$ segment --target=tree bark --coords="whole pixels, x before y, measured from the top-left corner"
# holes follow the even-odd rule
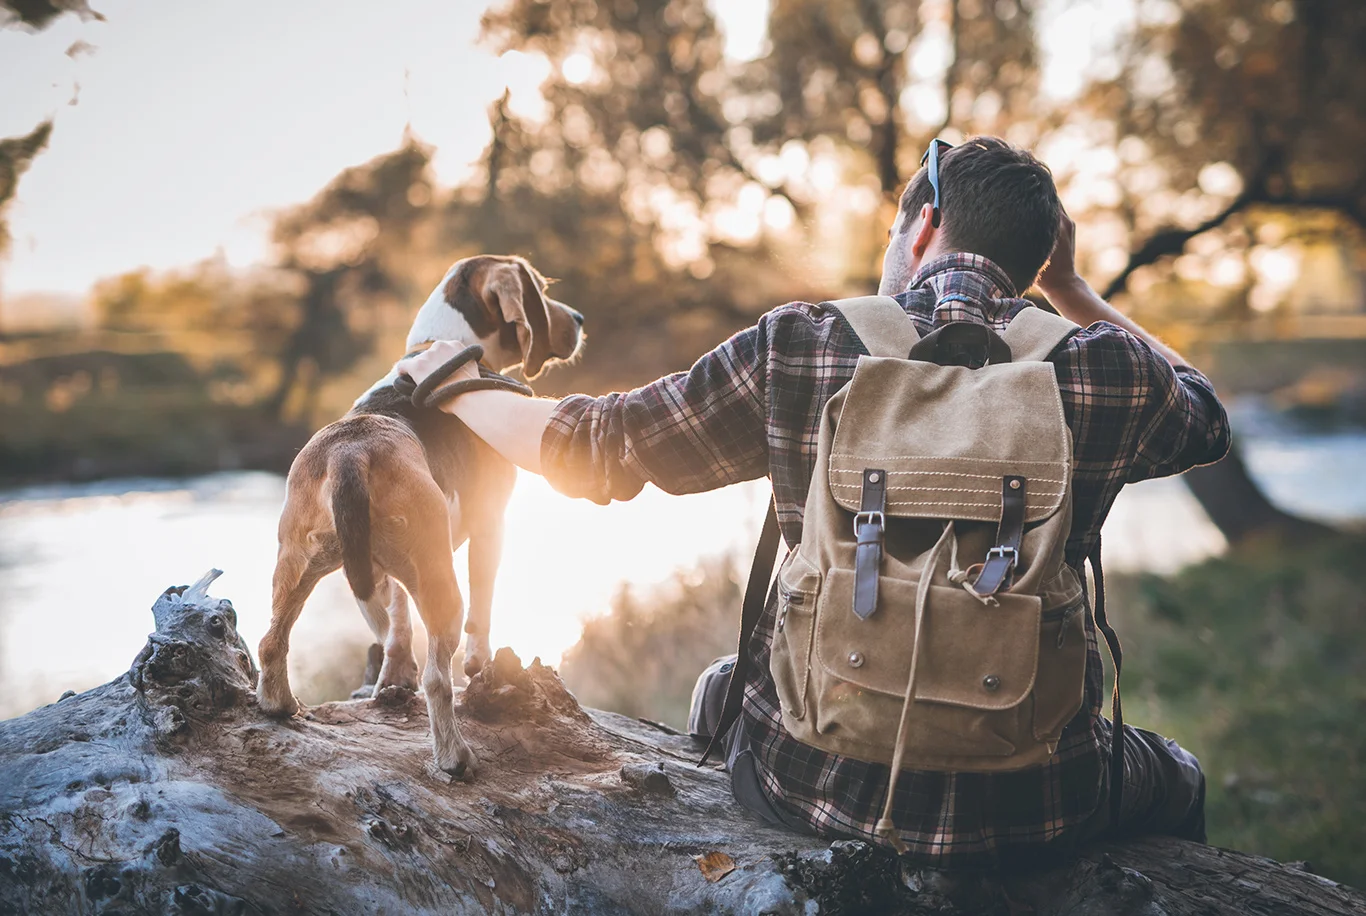
[[[265,718],[252,703],[255,665],[237,633],[231,604],[206,594],[215,571],[193,587],[169,589],[153,605],[156,627],[128,674],[0,725],[0,912],[21,914],[546,913],[929,914],[1279,914],[1366,913],[1366,896],[1302,870],[1231,851],[1161,838],[1095,846],[1068,865],[1028,875],[944,874],[912,869],[878,846],[797,836],[762,826],[733,803],[724,772],[694,767],[697,744],[658,725],[581,708],[551,670],[535,662],[524,670],[507,649],[466,688],[458,703],[461,724],[482,762],[471,783],[455,782],[432,766],[424,704],[411,694],[326,704],[284,723]]]

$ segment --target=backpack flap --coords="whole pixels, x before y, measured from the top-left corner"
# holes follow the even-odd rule
[[[874,467],[886,471],[886,516],[893,517],[994,522],[1001,517],[1003,480],[1015,475],[1026,479],[1024,523],[1029,526],[1053,516],[1063,505],[1071,472],[1071,442],[1052,365],[1038,362],[1010,363],[975,369],[888,358],[861,357],[838,419],[828,465],[830,494],[839,506],[850,512],[860,512],[864,470]]]

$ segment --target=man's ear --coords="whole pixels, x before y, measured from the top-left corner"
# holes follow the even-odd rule
[[[503,320],[516,326],[518,341],[522,356],[523,373],[529,380],[538,376],[550,355],[548,306],[541,290],[540,284],[527,265],[519,260],[501,263],[490,273],[486,286],[486,294],[492,296],[497,303]]]
[[[915,229],[915,233],[911,243],[911,254],[918,260],[922,259],[937,231],[932,222],[933,208],[932,204],[927,203],[922,206],[919,216],[919,222]]]

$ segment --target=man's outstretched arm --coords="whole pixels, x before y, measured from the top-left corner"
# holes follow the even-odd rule
[[[634,497],[648,481],[670,493],[696,492],[762,476],[767,472],[766,402],[767,372],[767,315],[757,326],[740,332],[698,360],[689,371],[666,376],[636,390],[593,397],[577,395],[562,400],[534,399],[503,391],[478,391],[460,395],[442,406],[517,466],[544,475],[560,492],[601,502]],[[397,366],[418,383],[462,348],[463,344],[443,342]],[[453,379],[475,378],[473,365],[463,368]]]

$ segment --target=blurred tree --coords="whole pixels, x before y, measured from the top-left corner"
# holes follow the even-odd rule
[[[1366,96],[1366,6],[1355,0],[1215,0],[1177,5],[1166,0],[1135,0],[1136,27],[1121,49],[1117,75],[1092,86],[1079,116],[1111,128],[1091,135],[1097,144],[1115,149],[1113,177],[1093,183],[1089,204],[1097,211],[1118,215],[1129,253],[1102,294],[1108,299],[1123,294],[1143,270],[1145,291],[1166,280],[1172,286],[1188,242],[1211,233],[1215,236],[1203,264],[1186,262],[1185,280],[1223,273],[1213,314],[1245,320],[1256,310],[1274,309],[1285,296],[1257,287],[1255,259],[1307,226],[1321,234],[1322,220],[1302,218],[1330,210],[1342,216],[1335,230],[1343,247],[1361,248],[1366,221],[1366,161],[1359,152],[1366,140],[1366,112],[1359,101]],[[1293,539],[1325,530],[1279,511],[1260,493],[1236,451],[1225,461],[1186,476],[1192,490],[1231,543],[1266,534]],[[1195,310],[1188,292],[1172,296],[1188,321]]]
[[[1182,252],[1190,239],[1226,225],[1235,215],[1248,217],[1226,241],[1246,248],[1254,244],[1258,223],[1285,211],[1331,210],[1366,228],[1366,161],[1359,153],[1366,140],[1366,56],[1366,6],[1356,0],[1218,0],[1189,4],[1137,0],[1138,24],[1122,55],[1119,74],[1091,89],[1089,115],[1112,121],[1125,162],[1124,188],[1131,200],[1131,256],[1105,290],[1108,297],[1124,292],[1135,271]]]
[[[506,98],[493,108],[493,138],[485,160],[486,177],[478,193],[457,194],[448,211],[449,238],[456,243],[528,255],[544,273],[559,279],[555,294],[588,314],[590,347],[608,349],[614,357],[588,380],[583,373],[555,373],[547,384],[628,387],[664,371],[683,368],[701,352],[778,302],[806,291],[802,274],[772,242],[766,227],[792,218],[792,206],[754,178],[747,156],[721,106],[731,78],[720,35],[704,0],[624,0],[612,3],[517,0],[485,14],[484,37],[497,51],[544,57],[551,72],[541,87],[542,111],[518,109]]]
[[[614,352],[613,377],[592,380],[621,387],[679,367],[770,307],[801,294],[821,298],[851,282],[867,284],[882,238],[877,197],[895,197],[919,152],[905,153],[907,92],[943,96],[941,120],[954,107],[964,128],[993,130],[1032,105],[1036,72],[1030,1],[1003,0],[990,11],[978,0],[820,3],[778,0],[770,16],[771,53],[752,61],[730,60],[706,0],[618,0],[614,2],[512,0],[484,16],[484,37],[499,51],[543,56],[550,64],[542,112],[513,114],[506,99],[495,108],[483,198],[457,196],[449,221],[452,239],[475,239],[490,249],[522,251],[563,282],[557,294],[588,312],[593,346],[606,345]],[[918,26],[927,16],[962,49],[962,58],[930,78],[912,80],[908,61]],[[878,174],[871,186],[844,173],[863,173],[870,164]],[[841,193],[845,182],[867,188],[863,196]],[[915,134],[916,146],[932,132],[922,124]],[[553,377],[551,384],[574,383],[572,374]]]
[[[93,19],[103,21],[105,17],[90,8],[86,0],[0,0],[0,28],[9,27],[25,28],[36,32],[48,26],[58,17],[67,13],[75,14],[83,20]]]
[[[747,68],[749,85],[771,87],[781,102],[770,116],[757,118],[750,129],[761,145],[826,137],[872,156],[880,190],[887,197],[895,199],[918,166],[919,155],[931,137],[952,127],[958,135],[1008,133],[1015,142],[1029,145],[1038,134],[1038,59],[1034,29],[1034,0],[1005,0],[989,5],[981,0],[840,0],[774,0],[769,25],[772,52]]]
[[[382,338],[387,316],[402,307],[402,320],[411,320],[410,307],[421,266],[418,238],[431,204],[430,150],[409,136],[398,150],[342,172],[309,202],[281,215],[273,228],[277,268],[296,282],[298,290],[275,355],[280,368],[277,384],[265,400],[265,409],[274,416],[313,418],[324,379],[346,373]]]
[[[18,179],[29,166],[33,158],[47,146],[54,126],[50,117],[24,136],[0,139],[0,259],[6,254],[10,240],[8,228],[4,218],[4,211],[17,192]],[[42,30],[64,13],[74,13],[84,20],[90,19],[103,20],[103,15],[90,9],[85,0],[0,0],[0,28],[17,28],[35,32]],[[0,320],[0,336],[3,336],[3,322]]]
[[[5,210],[16,194],[19,178],[31,163],[34,157],[46,147],[52,133],[53,123],[50,119],[41,123],[25,136],[0,139],[0,256],[4,255],[11,239],[3,217]]]

